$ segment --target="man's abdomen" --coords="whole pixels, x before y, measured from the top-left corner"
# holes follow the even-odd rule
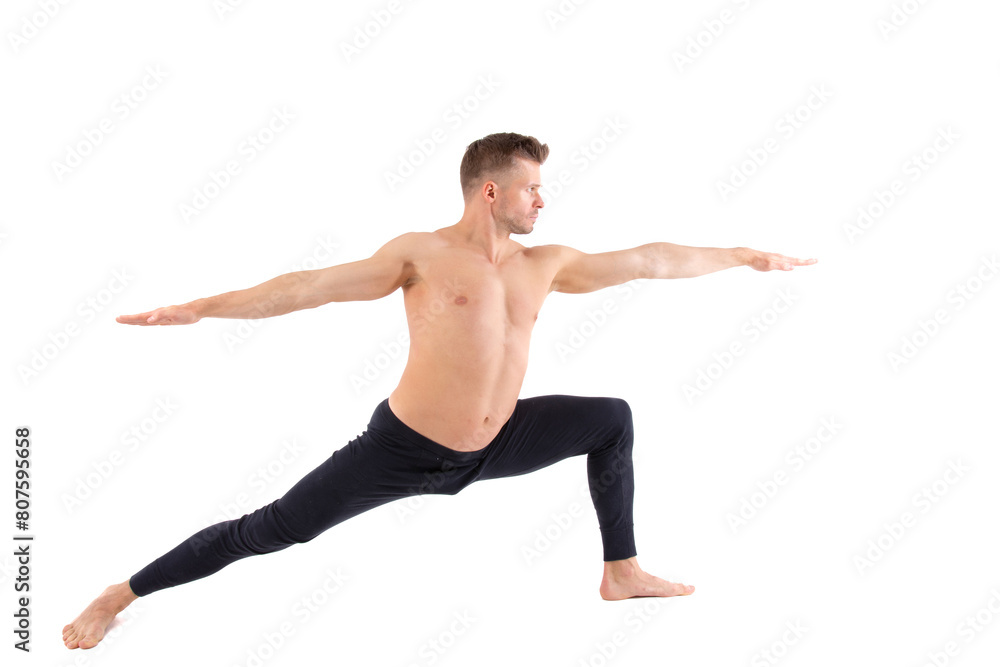
[[[432,366],[421,364],[419,359],[415,360],[411,349],[411,356],[399,384],[389,397],[390,407],[402,422],[424,436],[449,448],[461,451],[473,451],[485,447],[494,438],[513,411],[519,394],[524,372],[523,368],[511,363],[504,368],[484,368],[482,364],[455,369],[447,360]]]

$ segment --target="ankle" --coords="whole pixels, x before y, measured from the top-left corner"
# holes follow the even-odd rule
[[[627,577],[641,572],[635,556],[627,559],[611,561],[605,561],[605,572],[617,578]]]
[[[104,594],[113,605],[117,613],[123,610],[127,607],[138,597],[132,591],[128,581],[121,583],[112,585],[105,589]]]

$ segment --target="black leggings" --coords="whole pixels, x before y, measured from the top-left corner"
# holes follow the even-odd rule
[[[297,482],[284,496],[241,518],[217,523],[198,532],[133,575],[128,583],[138,597],[211,575],[232,562],[251,555],[268,553],[309,541],[340,522],[391,501],[419,494],[456,494],[473,482],[530,473],[566,458],[586,453],[589,488],[600,526],[605,561],[626,559],[636,555],[632,510],[634,490],[632,458],[633,426],[629,404],[620,398],[550,395],[519,399],[510,418],[486,448],[473,452],[462,452],[440,445],[407,426],[390,411],[387,398],[375,408],[367,429]]]

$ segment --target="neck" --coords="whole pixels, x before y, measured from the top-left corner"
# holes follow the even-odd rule
[[[456,236],[463,242],[482,251],[488,260],[494,264],[499,263],[510,247],[509,230],[501,229],[498,223],[488,212],[484,214],[475,214],[467,209],[460,220],[452,227]]]

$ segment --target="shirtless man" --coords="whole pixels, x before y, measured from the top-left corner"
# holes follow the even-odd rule
[[[252,288],[117,318],[120,323],[144,326],[192,324],[205,317],[248,319],[270,317],[335,302],[381,299],[402,287],[411,343],[400,385],[374,411],[367,430],[299,481],[282,498],[243,517],[202,529],[122,583],[110,586],[62,631],[64,644],[71,649],[97,646],[113,618],[139,596],[207,576],[238,559],[309,541],[333,525],[386,502],[421,493],[455,494],[474,481],[528,473],[570,456],[588,454],[588,480],[602,535],[604,566],[599,592],[605,600],[690,595],[695,587],[667,581],[644,572],[637,563],[632,527],[633,476],[631,411],[624,399],[557,395],[519,399],[528,358],[530,336],[540,308],[549,292],[586,293],[638,279],[695,277],[739,265],[766,271],[816,263],[746,248],[699,248],[656,242],[629,249],[588,255],[563,245],[524,246],[509,238],[510,234],[529,234],[542,206],[540,170],[550,151],[533,137],[500,132],[469,144],[459,171],[466,209],[457,224],[430,232],[408,232],[389,241],[369,258],[323,269],[287,273]]]

